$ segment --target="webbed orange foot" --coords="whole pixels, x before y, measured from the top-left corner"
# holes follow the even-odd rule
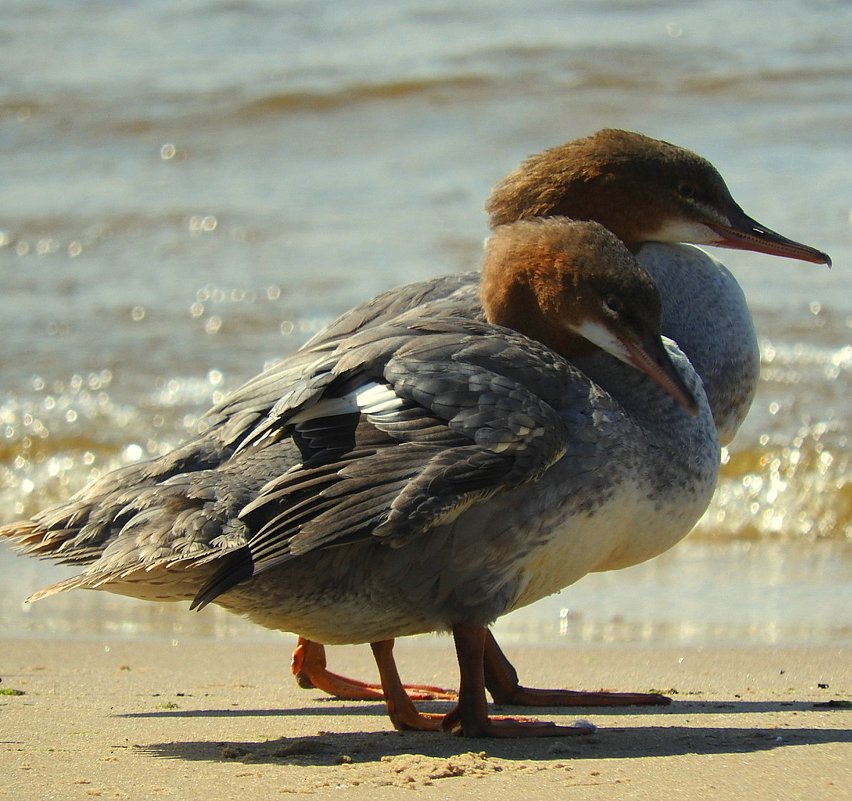
[[[342,700],[363,701],[378,701],[385,700],[385,694],[381,684],[375,684],[345,677],[328,670],[324,645],[300,637],[292,656],[291,669],[299,686],[305,689],[318,689]],[[449,700],[456,700],[457,693],[436,686],[415,684],[402,686],[412,701]]]
[[[639,705],[667,705],[671,703],[671,699],[665,696],[653,693],[597,692],[588,692],[557,689],[539,689],[522,687],[519,683],[517,672],[500,648],[490,631],[487,634],[484,649],[484,666],[485,684],[495,703],[508,705],[531,706],[556,706],[579,707],[600,706],[615,707]]]

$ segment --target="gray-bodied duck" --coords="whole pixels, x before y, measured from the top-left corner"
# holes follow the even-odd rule
[[[551,594],[588,573],[642,561],[669,548],[702,512],[714,487],[718,465],[716,430],[700,379],[675,346],[660,339],[661,302],[653,281],[616,237],[597,223],[552,218],[499,226],[487,244],[481,282],[457,293],[481,297],[483,321],[421,306],[358,332],[304,368],[280,406],[243,433],[230,459],[209,469],[186,469],[154,485],[126,486],[119,473],[101,480],[96,492],[113,494],[109,509],[119,507],[96,559],[80,575],[43,592],[90,587],[148,599],[191,600],[194,607],[213,602],[267,627],[292,631],[322,643],[372,642],[389,698],[397,679],[388,644],[395,637],[433,631],[453,632],[460,665],[458,705],[440,718],[389,708],[397,727],[451,730],[470,736],[545,736],[585,731],[544,723],[487,717],[483,659],[488,626],[499,616]],[[32,553],[45,541],[42,519],[4,531]],[[74,503],[98,515],[85,495],[46,515],[75,526]],[[67,550],[91,547],[82,530]],[[585,374],[567,361],[586,356]]]
[[[531,156],[496,186],[486,206],[492,226],[527,218],[557,215],[599,221],[626,243],[655,280],[663,300],[663,332],[676,341],[702,379],[723,446],[731,441],[750,407],[759,379],[760,356],[752,319],[739,284],[723,264],[689,243],[747,250],[830,265],[827,254],[784,237],[751,218],[735,202],[722,177],[709,161],[686,149],[633,132],[607,129]],[[472,317],[482,314],[475,299],[462,311],[450,301],[457,288],[478,282],[478,273],[472,272],[417,283],[394,289],[347,313],[318,334],[304,349],[307,354],[334,345],[339,339],[414,306],[447,298],[447,308]],[[667,701],[655,694],[551,692],[532,694],[519,686],[516,673],[490,637],[488,655],[489,690],[501,703],[593,705],[659,703]],[[323,647],[302,637],[294,653],[293,668],[302,686],[316,686],[342,698],[380,698],[381,689],[328,672]],[[272,408],[289,382],[290,361],[286,361],[262,375],[223,405],[220,411],[232,419],[236,409]],[[412,687],[412,696],[424,698],[447,696],[438,687]]]

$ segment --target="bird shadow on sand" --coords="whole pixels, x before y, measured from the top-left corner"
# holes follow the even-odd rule
[[[491,705],[492,712],[497,715],[547,718],[554,715],[600,718],[614,715],[618,716],[704,714],[747,714],[781,712],[802,712],[831,708],[836,702],[820,703],[798,701],[765,701],[720,700],[716,701],[676,701],[667,706],[597,707],[528,707]],[[322,696],[317,699],[317,705],[297,708],[242,709],[237,707],[225,709],[186,709],[120,713],[118,717],[133,718],[264,717],[309,717],[374,715],[383,717],[388,714],[383,702],[353,702]],[[421,702],[416,705],[421,712],[446,713],[453,707],[452,702]]]
[[[759,752],[794,746],[852,742],[852,729],[840,728],[776,727],[717,725],[684,725],[680,719],[675,725],[664,725],[669,711],[691,715],[702,712],[728,715],[738,713],[817,711],[812,703],[738,702],[734,704],[708,702],[679,704],[661,711],[660,725],[622,725],[600,728],[593,734],[511,740],[461,738],[439,733],[380,731],[319,732],[315,735],[283,737],[262,741],[179,741],[138,745],[139,750],[154,757],[192,761],[240,761],[257,764],[295,764],[305,766],[332,766],[344,763],[373,763],[404,754],[415,754],[425,757],[448,758],[472,751],[483,751],[488,757],[513,761],[550,761],[562,759],[598,759]],[[283,724],[288,716],[328,714],[326,709],[256,710],[188,710],[125,714],[121,717],[190,717],[281,716]],[[338,715],[370,715],[365,706],[340,708]],[[383,705],[373,705],[377,713],[386,714]],[[547,710],[534,710],[543,719],[547,719]],[[586,710],[591,718],[597,717],[598,710]],[[648,709],[638,711],[647,716]]]

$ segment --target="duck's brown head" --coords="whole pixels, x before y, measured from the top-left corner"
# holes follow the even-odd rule
[[[830,257],[819,250],[784,237],[750,218],[733,199],[722,177],[709,161],[686,149],[633,132],[605,128],[590,137],[580,138],[530,157],[496,186],[486,206],[493,227],[532,217],[562,216],[599,222],[614,233],[635,252],[643,242],[678,242],[741,249],[831,265]]]
[[[694,412],[698,408],[694,397],[675,368],[661,340],[661,299],[652,279],[620,241],[600,224],[557,218],[523,220],[496,228],[486,244],[481,281],[482,304],[489,322],[508,327],[540,341],[569,359],[602,349],[645,373],[684,407]]]

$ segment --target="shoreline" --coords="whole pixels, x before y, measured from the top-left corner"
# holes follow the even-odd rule
[[[590,574],[562,592],[500,618],[493,627],[501,644],[557,645],[567,647],[617,643],[677,647],[681,645],[798,644],[818,647],[852,643],[852,543],[832,543],[708,541],[691,537],[655,559],[618,571]],[[78,637],[140,639],[207,638],[222,642],[248,641],[276,644],[282,641],[281,632],[270,632],[214,606],[191,614],[183,603],[157,604],[102,592],[68,592],[34,604],[23,603],[28,594],[77,571],[17,555],[0,545],[0,630],[5,636]]]
[[[280,645],[191,641],[128,641],[103,637],[86,639],[0,638],[0,690],[20,690],[24,695],[0,695],[0,749],[5,778],[0,795],[16,799],[69,798],[180,798],[231,799],[237,794],[266,799],[283,795],[360,798],[395,798],[405,788],[418,791],[423,798],[484,797],[500,801],[526,794],[535,797],[657,799],[676,790],[679,797],[773,799],[784,797],[846,798],[852,777],[852,647],[651,647],[647,646],[509,647],[509,653],[526,685],[633,691],[661,690],[673,696],[673,705],[665,708],[496,710],[570,725],[579,718],[599,726],[594,735],[505,741],[459,738],[430,733],[392,731],[382,703],[337,701],[297,687],[289,672],[289,642]],[[409,681],[454,687],[457,673],[449,640],[399,644],[396,653],[402,676]],[[375,671],[368,647],[330,648],[329,668],[372,681]],[[422,705],[429,711],[446,711],[451,704],[437,702]]]

